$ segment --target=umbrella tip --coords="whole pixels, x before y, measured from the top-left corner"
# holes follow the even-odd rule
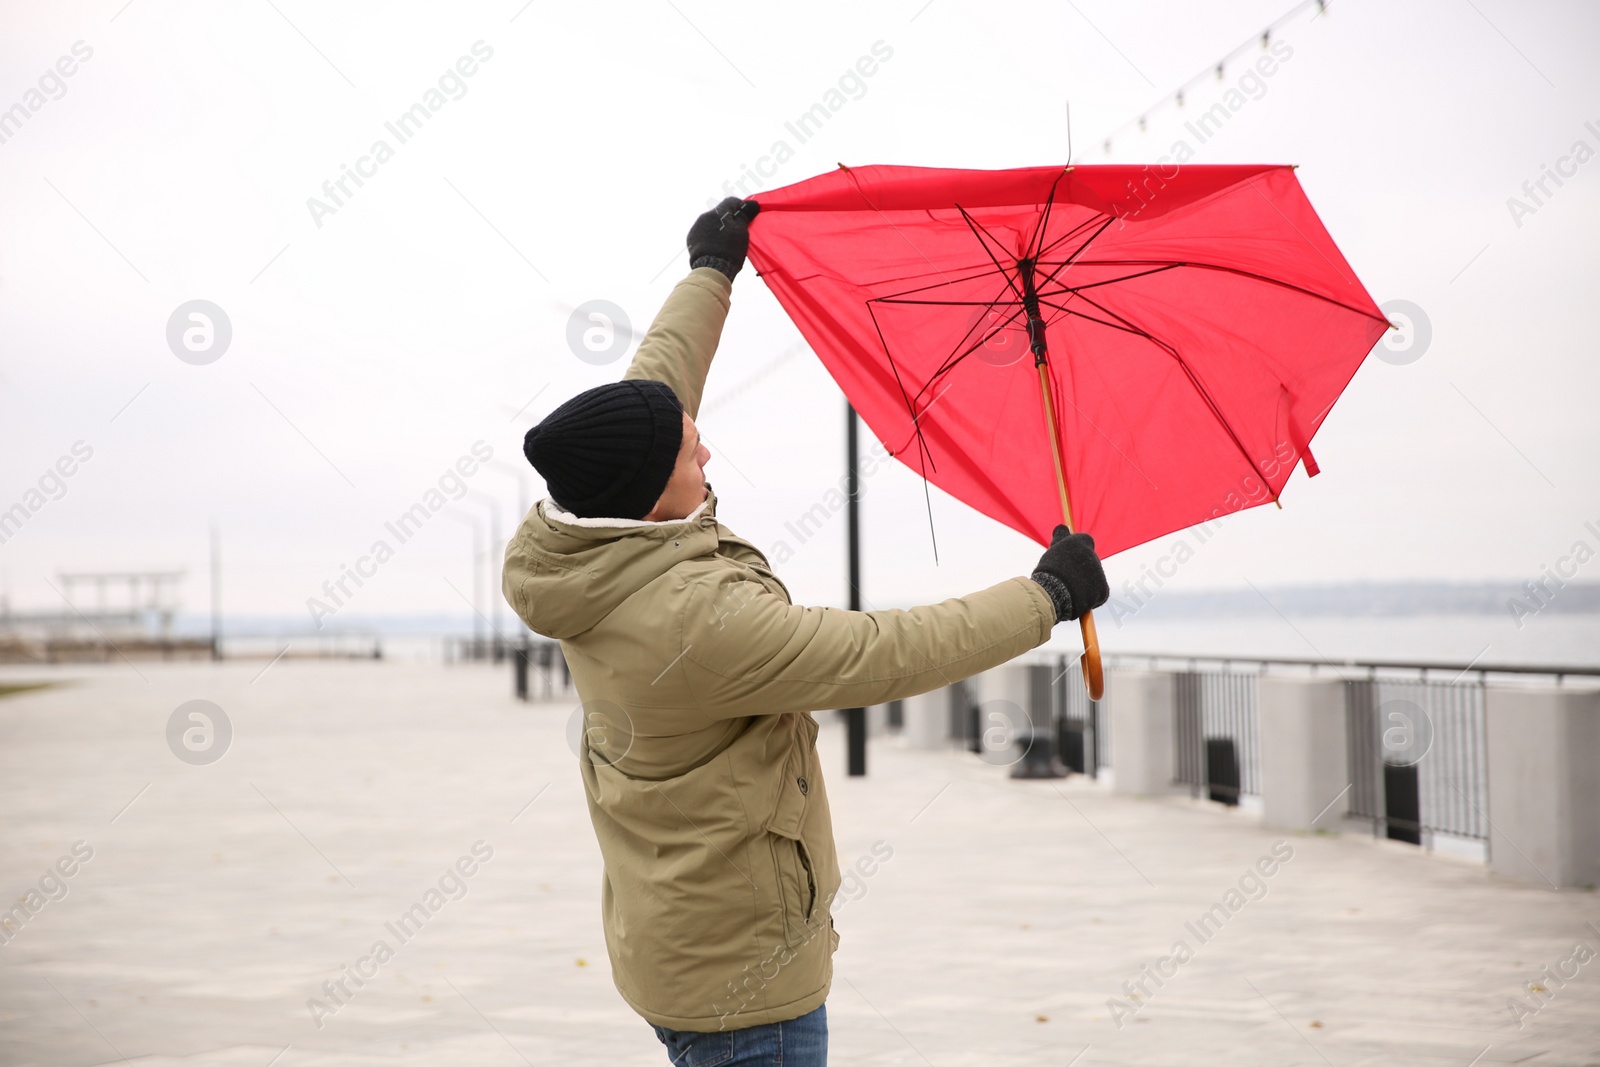
[[[1282,506],[1281,502],[1278,498],[1274,498],[1274,503],[1278,510],[1282,510]]]
[[[841,162],[837,164],[838,169],[848,172],[850,169],[849,167]]]

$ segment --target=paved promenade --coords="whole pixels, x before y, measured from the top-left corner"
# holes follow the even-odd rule
[[[279,1067],[385,1064],[665,1065],[662,1047],[612,988],[598,914],[599,861],[565,729],[574,700],[523,706],[510,699],[509,668],[281,661],[260,675],[264,664],[108,666],[70,671],[74,684],[0,699],[0,895],[36,906],[0,950],[0,1064]],[[869,856],[836,917],[841,940],[829,1009],[835,1065],[1338,1065],[1600,1065],[1600,949],[1600,896],[1504,883],[1475,864],[1365,837],[1273,835],[1249,816],[1179,799],[1132,801],[1083,780],[1020,783],[960,752],[925,754],[876,740],[866,781],[843,776],[842,728],[820,716],[842,867]],[[222,759],[203,763],[224,744],[218,720],[168,721],[189,700],[213,701],[232,727]],[[36,673],[0,668],[0,683]],[[1525,1004],[1520,1029],[1509,1001]]]

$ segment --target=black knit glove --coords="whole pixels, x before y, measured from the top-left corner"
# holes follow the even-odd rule
[[[1052,544],[1044,553],[1031,577],[1045,589],[1055,605],[1058,622],[1073,620],[1105,603],[1109,597],[1109,587],[1101,562],[1095,553],[1093,537],[1084,533],[1070,533],[1065,525],[1057,525],[1053,533]]]
[[[728,197],[715,208],[699,216],[687,234],[687,243],[691,269],[710,265],[733,280],[744,264],[748,250],[748,224],[760,210],[757,202]]]

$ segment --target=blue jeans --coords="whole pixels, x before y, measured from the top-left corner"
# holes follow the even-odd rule
[[[828,1031],[824,1005],[796,1019],[741,1029],[713,1032],[679,1031],[653,1026],[657,1036],[667,1047],[671,1064],[678,1067],[826,1067]]]

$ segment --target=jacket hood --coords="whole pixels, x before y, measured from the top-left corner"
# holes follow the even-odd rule
[[[524,519],[506,549],[502,590],[507,600],[529,628],[547,638],[567,639],[593,628],[626,599],[682,561],[716,552],[718,541],[715,492],[707,482],[707,498],[695,514],[680,520],[648,522],[622,519],[589,519],[573,522],[554,517],[561,510],[550,499],[539,501]]]

